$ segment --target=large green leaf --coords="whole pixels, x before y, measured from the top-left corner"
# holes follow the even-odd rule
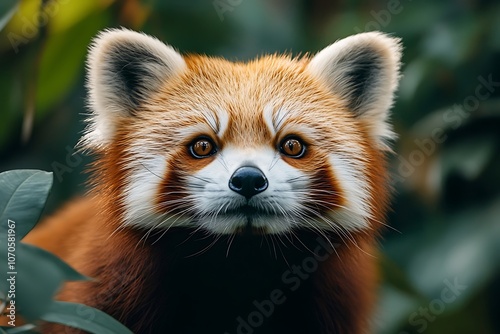
[[[14,14],[16,12],[19,5],[19,0],[2,0],[0,3],[0,29],[1,31],[10,20]]]
[[[93,333],[100,334],[132,334],[132,332],[119,322],[104,312],[82,304],[56,301],[51,306],[49,311],[40,318],[43,320],[61,324],[80,329]]]
[[[7,235],[8,223],[10,220],[15,226],[15,235],[17,241],[21,240],[33,227],[37,222],[45,205],[47,197],[52,185],[53,180],[52,173],[43,171],[33,170],[14,170],[0,173],[0,235]]]
[[[14,263],[7,263],[7,245],[6,240],[0,240],[0,268],[4,268],[9,269],[0,271],[0,291],[9,291],[11,282],[6,280],[12,277],[15,284],[15,295],[16,309],[25,318],[30,321],[38,319],[43,314],[47,312],[54,296],[65,280],[83,280],[87,278],[77,272],[64,262],[54,255],[40,248],[24,243],[18,243],[15,250],[9,250],[9,256],[14,259]]]

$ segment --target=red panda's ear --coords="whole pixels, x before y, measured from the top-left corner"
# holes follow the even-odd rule
[[[181,73],[186,67],[183,57],[171,47],[154,38],[144,34],[124,29],[110,29],[102,32],[95,38],[90,48],[87,64],[87,76],[88,100],[91,110],[87,132],[82,141],[84,148],[105,146],[111,139],[115,131],[115,126],[119,118],[132,116],[144,100],[167,80],[177,74]]]
[[[362,119],[374,138],[385,148],[384,142],[393,136],[391,128],[387,122],[388,114],[393,102],[393,95],[398,86],[401,54],[400,40],[378,32],[369,32],[351,36],[336,42],[321,51],[313,57],[308,65],[309,72],[324,82],[335,95],[345,99],[349,107],[359,119]]]

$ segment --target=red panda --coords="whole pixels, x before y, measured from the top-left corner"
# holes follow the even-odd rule
[[[79,145],[96,156],[92,171],[90,195],[72,203],[27,236],[26,241],[51,250],[93,281],[67,283],[58,299],[83,303],[107,312],[136,333],[286,333],[369,333],[377,283],[376,242],[388,205],[388,179],[385,158],[393,133],[387,119],[399,78],[401,48],[399,39],[376,32],[361,33],[338,41],[312,56],[267,55],[246,63],[196,55],[180,55],[173,48],[146,34],[121,29],[103,31],[93,42],[87,62],[90,113],[86,131]],[[45,325],[43,333],[76,333],[80,331],[57,325]]]

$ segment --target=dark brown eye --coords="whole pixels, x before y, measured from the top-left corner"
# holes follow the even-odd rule
[[[192,143],[189,148],[190,148],[190,153],[196,158],[203,158],[208,157],[216,153],[217,149],[215,145],[212,140],[208,139],[210,138],[201,137],[192,142]]]
[[[305,151],[305,146],[299,139],[292,137],[293,138],[288,137],[290,138],[285,138],[281,143],[280,147],[280,151],[284,154],[290,157],[297,158],[298,158],[302,157]]]

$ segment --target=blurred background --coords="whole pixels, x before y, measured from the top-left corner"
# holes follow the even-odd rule
[[[86,156],[75,154],[73,148],[82,132],[85,109],[84,64],[87,47],[91,39],[101,28],[122,26],[144,31],[169,43],[181,51],[223,56],[233,60],[246,60],[267,52],[315,52],[336,40],[363,31],[380,30],[402,38],[404,46],[403,75],[392,118],[398,136],[391,159],[394,192],[392,210],[387,221],[391,227],[383,235],[380,258],[383,277],[379,306],[374,321],[375,333],[500,333],[500,2],[483,0],[428,1],[394,0],[364,1],[292,0],[148,0],[0,0],[0,171],[23,168],[54,171],[54,186],[46,211],[50,213],[66,199],[84,192]]]

